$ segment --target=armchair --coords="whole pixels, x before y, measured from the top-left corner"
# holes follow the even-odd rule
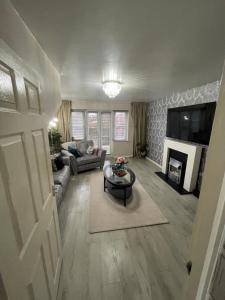
[[[63,150],[61,151],[63,156],[68,157],[70,160],[71,173],[75,175],[79,172],[92,169],[99,167],[102,169],[104,165],[106,154],[106,150],[101,149],[99,148],[95,148],[92,154],[87,154],[87,150],[89,146],[93,146],[93,140],[88,140],[90,141],[72,142],[62,144]],[[76,144],[77,149],[82,153],[82,157],[77,158],[72,154],[68,151],[68,146],[72,144]]]

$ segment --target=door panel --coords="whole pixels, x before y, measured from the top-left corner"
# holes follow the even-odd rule
[[[34,272],[33,272],[31,281],[28,286],[29,292],[32,300],[33,299],[51,299],[51,297],[49,281],[47,273],[47,269],[45,260],[44,255],[43,248],[41,247],[40,251],[37,257],[37,260],[34,267]]]
[[[57,231],[56,227],[54,213],[50,221],[50,223],[48,229],[48,237],[50,253],[52,267],[53,277],[55,278],[56,273],[60,255],[59,250],[57,235]]]
[[[26,92],[26,95],[28,107],[29,112],[40,113],[40,101],[38,89],[34,84],[25,79],[24,80]]]
[[[7,298],[7,294],[5,288],[2,278],[1,273],[0,276],[0,299],[3,300],[9,300]]]
[[[47,132],[47,120],[41,109],[41,98],[39,94],[39,76],[27,67],[20,65],[21,61],[8,47],[4,55],[4,49],[0,48],[0,179],[0,260],[0,295],[4,293],[4,297],[13,300],[24,299],[22,300],[32,299],[41,300],[56,299],[62,260],[62,254],[57,211],[55,199],[52,193],[53,180],[51,170]]]
[[[37,217],[33,203],[33,199],[31,191],[31,187],[29,181],[29,176],[27,165],[27,158],[25,153],[22,139],[20,135],[16,135],[9,137],[0,139],[0,158],[6,179],[5,185],[8,192],[8,205],[11,212],[12,220],[14,225],[15,233],[18,244],[20,251],[26,242],[34,227],[37,221]],[[18,161],[18,157],[20,158]]]
[[[15,86],[15,78],[14,71],[9,67],[2,62],[0,60],[0,106],[7,108],[11,108],[16,109],[16,105]]]
[[[45,205],[48,198],[51,193],[51,188],[48,170],[46,158],[47,158],[47,153],[43,135],[44,135],[43,131],[42,130],[32,131],[33,142],[34,146],[36,165],[37,164],[39,178],[41,191],[42,195],[42,204]]]

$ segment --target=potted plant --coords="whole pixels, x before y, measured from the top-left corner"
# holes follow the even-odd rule
[[[61,136],[57,128],[49,128],[48,134],[50,149],[50,153],[53,154],[59,152],[60,152],[61,148]]]
[[[147,154],[148,148],[148,144],[144,143],[146,144],[137,143],[136,145],[137,153],[138,158],[145,158]]]

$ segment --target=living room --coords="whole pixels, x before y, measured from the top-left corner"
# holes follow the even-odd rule
[[[155,300],[184,299],[223,299],[225,290],[224,246],[225,204],[225,135],[225,103],[224,52],[225,4],[223,0],[194,2],[132,1],[54,1],[2,0],[0,4],[0,223],[0,299],[56,299],[60,300],[81,299],[151,299]]]

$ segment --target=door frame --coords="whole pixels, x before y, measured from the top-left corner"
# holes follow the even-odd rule
[[[220,246],[225,223],[225,145],[225,138],[224,134],[225,120],[224,116],[225,108],[225,65],[224,65],[222,74],[218,100],[213,125],[207,156],[205,168],[195,221],[191,238],[190,253],[190,261],[192,261],[192,267],[190,275],[187,280],[183,292],[182,299],[205,300],[208,292]]]
[[[216,265],[216,263],[222,248],[225,240],[225,223],[224,219],[225,211],[225,174],[224,172],[223,182],[217,207],[216,212],[214,218],[213,225],[208,246],[206,254],[202,272],[199,284],[196,298],[199,300],[208,299],[209,297],[209,291],[212,280]]]

